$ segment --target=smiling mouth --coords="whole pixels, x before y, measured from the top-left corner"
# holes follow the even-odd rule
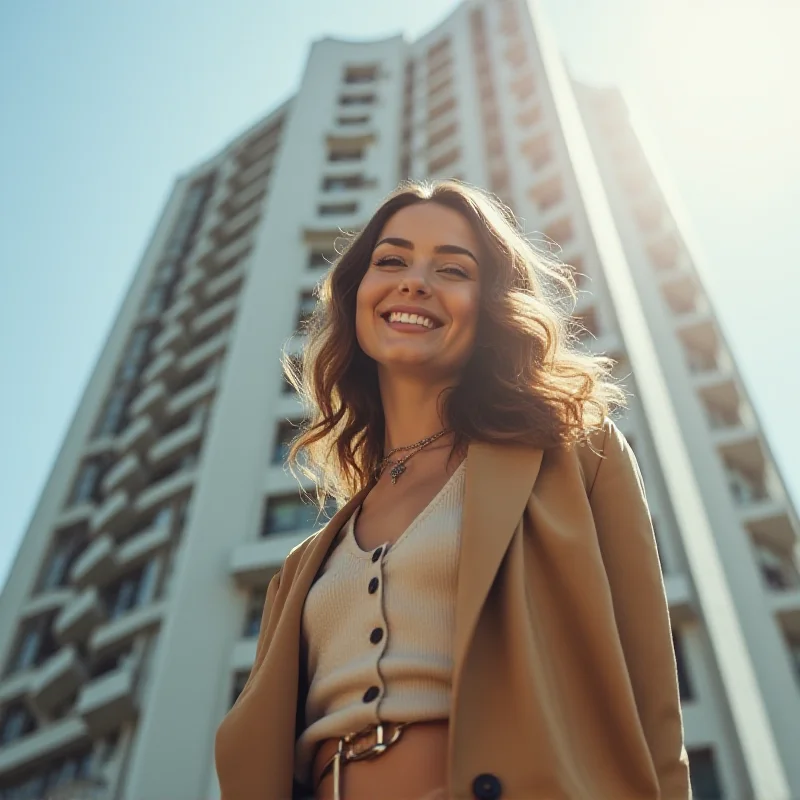
[[[402,312],[390,312],[381,315],[385,322],[392,328],[397,330],[418,333],[422,333],[442,327],[439,323],[427,316]]]

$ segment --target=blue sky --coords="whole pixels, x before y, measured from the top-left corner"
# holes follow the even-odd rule
[[[402,3],[348,0],[333,4],[322,0],[228,0],[221,2],[170,0],[112,3],[99,0],[8,0],[0,5],[0,511],[0,579],[2,583],[109,327],[175,176],[206,157],[296,89],[311,41],[328,34],[358,40],[403,32],[412,39],[438,22],[455,6],[454,0],[406,0]],[[800,401],[798,370],[800,291],[800,148],[800,106],[793,83],[800,71],[795,34],[800,28],[800,5],[788,0],[540,0],[576,77],[599,83],[616,82],[628,92],[659,153],[679,197],[696,258],[771,445],[797,504],[800,495],[800,432],[793,418]]]

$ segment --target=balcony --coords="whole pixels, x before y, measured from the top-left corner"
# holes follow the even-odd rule
[[[133,641],[138,634],[153,630],[160,625],[165,613],[165,606],[162,601],[155,603],[148,603],[100,626],[93,633],[89,642],[90,649],[97,657],[101,657],[111,652],[122,648]]]
[[[181,323],[188,319],[194,313],[195,307],[195,301],[193,295],[181,295],[171,307],[164,313],[163,318],[166,324]]]
[[[123,490],[118,490],[107,498],[92,517],[91,529],[94,534],[104,531],[108,531],[114,535],[118,535],[125,532],[132,520],[132,508],[129,494]]]
[[[793,589],[773,594],[770,599],[770,604],[773,611],[779,620],[784,631],[789,632],[796,636],[800,634],[800,589],[794,587]]]
[[[165,383],[161,380],[147,384],[143,390],[138,394],[131,404],[130,410],[132,416],[137,417],[148,414],[155,419],[159,419],[163,413],[164,405],[168,396],[168,392]]]
[[[239,296],[232,296],[213,305],[195,318],[192,324],[192,333],[196,335],[203,335],[212,330],[220,330],[231,322],[235,315],[238,304]]]
[[[115,540],[107,533],[96,538],[79,557],[73,565],[70,574],[70,581],[81,590],[93,585],[102,585],[113,579],[115,570]]]
[[[5,704],[29,695],[33,687],[37,672],[35,668],[30,668],[23,671],[15,672],[0,680],[0,704]]]
[[[230,219],[225,219],[212,233],[221,247],[233,240],[243,236],[257,224],[262,212],[261,205],[257,203],[253,203],[245,208]]]
[[[148,453],[148,461],[155,469],[168,462],[176,460],[196,449],[197,444],[203,434],[205,421],[201,418],[196,418],[165,436],[152,446]]]
[[[167,405],[167,413],[171,416],[182,413],[211,395],[216,390],[219,381],[217,370],[211,369],[201,378],[195,381],[179,392],[175,393]]]
[[[116,441],[114,435],[105,435],[94,438],[88,442],[84,450],[84,458],[90,458],[100,456],[104,456],[113,453],[116,447]]]
[[[240,170],[233,174],[230,181],[231,187],[235,190],[242,190],[260,179],[268,180],[268,177],[272,169],[272,159],[264,159],[266,160],[257,161],[250,166]]]
[[[71,587],[63,587],[37,594],[30,598],[22,607],[20,614],[20,619],[29,619],[33,617],[53,611],[57,611],[64,608],[75,598],[76,594],[75,589]]]
[[[67,646],[56,653],[37,669],[30,688],[30,697],[32,702],[40,712],[47,714],[75,693],[86,679],[87,674],[74,646]]]
[[[168,545],[171,539],[172,529],[171,522],[167,520],[156,522],[128,539],[119,548],[115,557],[116,573],[123,573],[145,564],[159,551]]]
[[[191,350],[180,359],[179,366],[180,372],[185,373],[194,370],[211,361],[221,355],[224,351],[228,344],[230,335],[229,330],[224,330],[212,338]]]
[[[785,550],[796,546],[798,540],[787,510],[783,504],[769,497],[750,501],[741,507],[740,518],[753,539],[767,546]]]
[[[308,537],[312,530],[305,529],[283,534],[273,534],[258,540],[238,545],[232,552],[230,563],[230,573],[242,589],[253,588],[266,585],[279,568],[290,551]]]
[[[134,493],[142,486],[146,479],[146,473],[138,456],[134,453],[130,453],[118,461],[105,476],[102,483],[103,491],[107,495],[119,489],[129,492]]]
[[[181,295],[190,295],[197,297],[202,294],[203,286],[206,277],[204,272],[198,265],[190,268],[176,286],[176,291]]]
[[[187,495],[193,487],[197,472],[191,467],[186,467],[155,483],[142,491],[136,500],[135,505],[136,512],[144,514],[153,513],[163,504],[172,499]]]
[[[142,383],[149,384],[159,381],[168,381],[174,377],[177,366],[177,357],[170,351],[164,351],[156,357],[142,373]]]
[[[74,716],[69,716],[43,728],[10,744],[0,748],[0,774],[4,775],[33,763],[56,757],[83,744],[88,744],[91,740],[88,728],[83,720]]]
[[[266,193],[268,185],[268,176],[266,175],[258,180],[253,182],[245,189],[241,191],[231,193],[224,201],[221,206],[221,209],[224,214],[235,214],[245,209],[252,204],[260,202]]]
[[[63,644],[84,640],[96,626],[105,620],[106,612],[96,587],[92,586],[84,590],[67,605],[62,610],[56,618],[53,627],[54,632],[59,641]]]
[[[119,453],[132,452],[143,453],[155,440],[157,435],[153,419],[149,416],[144,416],[135,420],[128,425],[120,435],[117,441],[117,449]]]
[[[168,349],[179,354],[183,352],[188,341],[186,334],[185,328],[181,322],[172,322],[164,328],[158,336],[153,340],[152,347],[154,353],[159,354],[163,351]]]
[[[73,532],[77,535],[88,530],[90,522],[96,510],[96,505],[92,502],[83,502],[63,510],[56,518],[54,526],[56,530]]]
[[[253,248],[253,237],[245,236],[237,239],[229,244],[214,251],[213,255],[208,260],[209,270],[215,274],[235,265],[239,261]]]
[[[138,670],[128,663],[108,673],[100,676],[85,685],[79,696],[76,709],[91,734],[95,738],[101,737],[133,719],[137,712],[136,688]]]
[[[220,274],[215,278],[207,282],[204,288],[204,299],[208,302],[212,301],[219,295],[226,295],[236,291],[240,288],[246,274],[245,265],[240,263]]]
[[[240,671],[249,672],[252,668],[256,657],[258,640],[257,637],[249,637],[238,640],[232,651],[229,666],[232,672],[236,672]]]

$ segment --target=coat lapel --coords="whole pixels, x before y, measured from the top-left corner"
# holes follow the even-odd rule
[[[520,446],[473,443],[468,450],[459,560],[455,618],[453,669],[453,688],[456,692],[468,646],[476,626],[479,615],[512,537],[522,517],[542,462],[543,451],[538,448]]]

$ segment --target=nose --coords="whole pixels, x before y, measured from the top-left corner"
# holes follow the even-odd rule
[[[398,288],[401,294],[424,297],[430,296],[430,289],[424,273],[420,272],[417,273],[405,272]]]

